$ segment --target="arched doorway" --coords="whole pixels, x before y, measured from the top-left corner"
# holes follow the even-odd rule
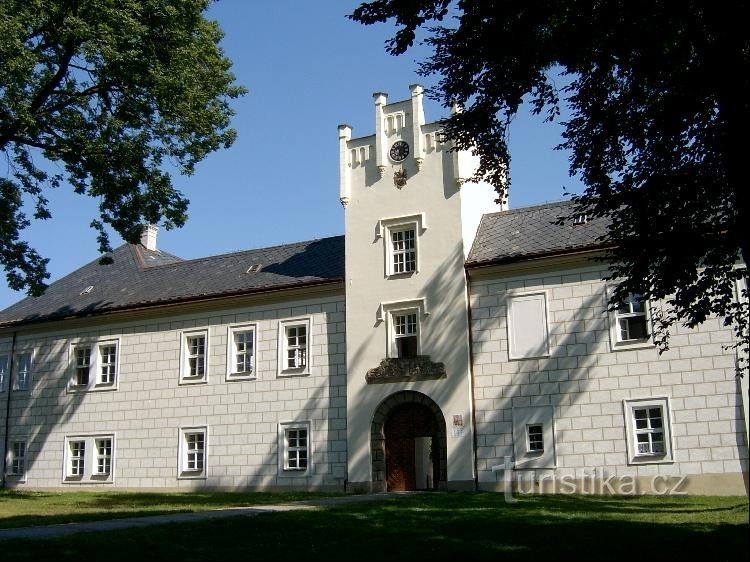
[[[381,403],[374,414],[371,433],[373,468],[373,489],[383,491],[434,489],[444,487],[446,480],[447,445],[444,419],[439,407],[429,398],[421,393],[410,391],[403,391],[393,395]]]

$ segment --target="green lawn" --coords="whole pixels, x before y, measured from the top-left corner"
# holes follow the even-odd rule
[[[429,560],[584,559],[619,559],[745,560],[748,554],[748,498],[679,497],[525,496],[516,504],[506,504],[502,495],[487,493],[435,493],[403,496],[369,502],[328,506],[315,511],[299,511],[187,524],[175,524],[103,533],[90,533],[40,541],[8,540],[1,544],[2,560],[60,559],[65,560],[130,560],[158,559],[202,560],[287,559],[320,560]]]
[[[332,496],[331,494],[299,492],[256,493],[153,493],[103,492],[24,492],[1,490],[0,495],[0,528],[6,528],[76,522],[181,512],[195,512],[230,507],[267,505]]]

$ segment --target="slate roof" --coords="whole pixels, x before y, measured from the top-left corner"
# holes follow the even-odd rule
[[[166,252],[145,250],[144,246],[125,244],[113,251],[114,264],[101,265],[96,260],[51,284],[41,297],[28,297],[0,312],[0,326],[58,319],[73,316],[83,316],[119,310],[224,296],[238,295],[292,287],[344,281],[344,236],[333,237],[190,260],[183,260]],[[248,268],[258,263],[260,270],[248,272]],[[84,292],[91,285],[91,292]]]
[[[608,223],[606,219],[591,219],[580,225],[573,224],[574,212],[574,204],[570,201],[563,201],[487,214],[482,217],[474,242],[466,263],[468,268],[497,263],[504,263],[532,258],[562,254],[608,246],[605,240]],[[562,224],[555,224],[556,220],[562,217],[566,219]]]

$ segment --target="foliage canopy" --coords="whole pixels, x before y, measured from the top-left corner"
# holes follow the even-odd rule
[[[444,120],[444,131],[460,149],[474,147],[481,160],[476,179],[489,180],[504,198],[510,161],[506,141],[507,126],[525,99],[549,120],[559,117],[561,103],[567,103],[570,113],[560,147],[571,151],[570,174],[580,176],[586,189],[575,197],[578,214],[610,219],[608,238],[614,246],[606,255],[618,284],[610,304],[614,305],[632,292],[665,304],[654,309],[654,326],[660,349],[667,349],[670,327],[677,322],[693,327],[715,314],[733,326],[744,358],[749,353],[747,288],[738,300],[737,284],[746,286],[746,265],[750,257],[750,207],[744,158],[750,99],[750,37],[741,22],[748,22],[748,3],[675,2],[657,0],[647,3],[592,0],[545,0],[532,2],[497,0],[375,0],[360,5],[350,17],[366,25],[393,20],[399,29],[385,46],[394,56],[406,52],[420,30],[433,54],[420,65],[420,73],[439,77],[432,94],[447,107],[457,101],[465,110]],[[570,82],[559,89],[551,76],[560,68]]]
[[[10,287],[37,295],[44,291],[47,261],[20,236],[31,220],[51,218],[46,191],[67,182],[78,193],[98,198],[100,215],[90,224],[98,233],[99,251],[110,252],[107,224],[129,242],[138,242],[143,223],[162,223],[167,229],[185,224],[188,200],[174,187],[169,169],[191,175],[196,164],[213,151],[232,145],[236,134],[229,124],[233,114],[228,101],[243,94],[230,71],[231,64],[218,45],[223,35],[217,24],[204,18],[209,0],[0,0],[0,147],[7,167],[0,179],[0,258]]]

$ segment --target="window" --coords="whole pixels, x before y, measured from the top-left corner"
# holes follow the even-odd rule
[[[648,301],[638,294],[629,293],[626,299],[613,311],[609,311],[610,327],[610,339],[613,350],[629,349],[633,348],[648,347],[652,345],[649,327],[650,322]]]
[[[30,389],[31,381],[32,357],[32,352],[24,352],[17,355],[16,360],[16,375],[13,388],[18,391],[26,391]]]
[[[634,463],[672,462],[672,451],[668,402],[668,398],[658,398],[655,399],[625,400],[625,408],[629,461]]]
[[[85,469],[85,441],[69,441],[70,455],[70,466],[69,475],[72,477],[83,477]]]
[[[618,342],[628,342],[636,340],[641,341],[646,339],[649,335],[647,327],[646,308],[646,303],[641,295],[630,293],[625,301],[618,306],[616,313],[618,336]]]
[[[414,227],[398,230],[391,230],[391,274],[413,273],[416,269],[416,246],[415,242],[416,236]]]
[[[66,436],[65,441],[64,468],[63,483],[93,484],[98,483],[113,483],[114,465],[115,438],[114,434],[87,434],[85,435]]]
[[[9,365],[8,359],[8,355],[0,355],[0,392],[3,392],[7,387],[7,381]]]
[[[103,475],[107,475],[111,473],[112,455],[112,438],[102,438],[95,440],[97,452],[96,461],[96,474]]]
[[[106,341],[84,343],[80,342],[73,345],[71,353],[72,371],[69,388],[71,392],[99,390],[113,390],[117,388],[118,354],[119,340],[108,340]]]
[[[397,312],[392,313],[393,325],[393,332],[395,357],[400,358],[415,358],[418,354],[418,313],[415,311]]]
[[[91,349],[88,347],[79,347],[75,349],[76,368],[75,369],[75,384],[78,386],[88,386],[89,382],[89,376],[91,365]]]
[[[382,237],[384,242],[385,258],[385,276],[400,276],[418,273],[419,269],[419,238],[426,229],[426,218],[424,213],[378,220],[376,231],[376,237]]]
[[[514,469],[518,470],[535,469],[548,469],[556,467],[554,424],[554,411],[552,406],[546,405],[544,406],[512,407],[512,413],[513,449],[515,461]]]
[[[310,422],[292,422],[279,424],[279,466],[281,474],[297,475],[309,471],[312,462],[311,455],[311,445]]]
[[[7,475],[23,479],[25,478],[26,458],[26,441],[12,441],[8,451],[8,457],[6,461]]]
[[[311,320],[307,318],[305,319],[290,320],[280,322],[279,337],[280,335],[279,350],[279,374],[295,375],[296,374],[309,374],[309,364],[310,334]]]
[[[509,294],[507,304],[507,318],[510,359],[529,359],[549,356],[549,339],[548,330],[546,292],[530,294]]]
[[[208,329],[197,331],[183,332],[182,337],[181,372],[180,383],[186,384],[203,383],[207,383],[208,373]]]
[[[229,331],[227,357],[227,380],[238,380],[255,378],[255,348],[256,350],[255,337],[256,332],[254,326],[242,326],[238,327],[230,327]]]
[[[532,425],[527,425],[527,448],[528,452],[544,452],[543,431],[543,425],[539,424],[534,424]]]
[[[207,464],[208,430],[206,426],[199,427],[180,428],[179,465],[179,478],[205,478],[206,474]]]

